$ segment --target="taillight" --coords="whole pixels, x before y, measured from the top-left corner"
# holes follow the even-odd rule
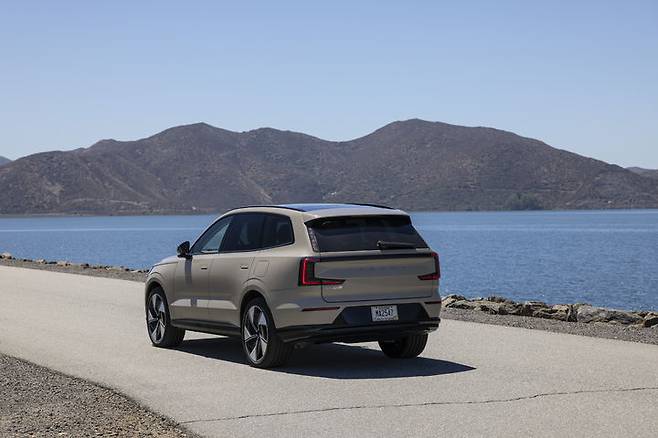
[[[437,253],[436,252],[432,252],[431,254],[434,259],[435,264],[435,268],[434,272],[418,276],[419,280],[438,280],[440,277],[440,266],[439,257]]]
[[[345,280],[339,279],[326,279],[315,277],[315,264],[320,261],[318,258],[306,257],[301,260],[299,274],[299,285],[302,286],[325,285],[338,285],[344,283]]]

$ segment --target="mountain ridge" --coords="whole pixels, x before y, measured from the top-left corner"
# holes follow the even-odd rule
[[[658,169],[652,169],[637,167],[627,167],[626,169],[640,175],[652,178],[658,179]]]
[[[110,139],[101,140],[86,148],[35,154],[11,162],[0,169],[0,186],[8,188],[0,193],[0,214],[159,214],[220,211],[245,204],[300,202],[364,202],[381,203],[411,210],[498,210],[503,209],[658,208],[658,181],[610,164],[553,147],[537,140],[494,128],[461,126],[415,119],[390,123],[366,135],[348,141],[328,141],[303,133],[266,127],[238,133],[201,122],[173,127],[142,139],[125,141]]]

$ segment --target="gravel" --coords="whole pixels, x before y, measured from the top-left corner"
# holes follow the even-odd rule
[[[196,436],[171,421],[149,411],[130,399],[109,389],[41,367],[19,359],[0,354],[0,437],[53,437],[72,436],[77,437],[100,436],[129,437],[192,437]]]
[[[608,323],[587,323],[569,322],[532,317],[509,315],[494,315],[476,310],[442,308],[442,318],[480,323],[508,326],[586,336],[621,340],[658,345],[658,325],[651,328],[619,325]]]
[[[85,275],[128,280],[133,281],[144,282],[147,276],[147,272],[120,267],[101,267],[103,268],[87,267],[82,264],[59,265],[55,262],[45,263],[39,263],[35,261],[15,258],[10,259],[0,258],[0,265],[13,267],[46,270],[50,271]]]

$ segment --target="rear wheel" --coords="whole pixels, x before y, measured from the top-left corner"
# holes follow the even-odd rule
[[[288,359],[292,352],[293,346],[283,343],[278,336],[274,324],[273,319],[264,299],[260,298],[256,298],[248,302],[245,308],[241,326],[243,350],[250,365],[259,368],[269,368],[283,365]]]
[[[424,351],[428,338],[428,334],[417,334],[393,340],[379,341],[379,345],[383,353],[390,358],[411,358],[416,357]]]
[[[175,327],[170,324],[170,316],[165,294],[159,286],[152,289],[147,298],[146,307],[146,320],[148,333],[153,345],[157,347],[161,347],[165,348],[178,346],[183,340],[186,330]]]

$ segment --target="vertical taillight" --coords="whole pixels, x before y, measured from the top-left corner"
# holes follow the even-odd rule
[[[418,276],[419,280],[438,280],[440,277],[440,266],[439,257],[437,253],[432,251],[431,255],[434,259],[434,261],[435,267],[434,272]]]
[[[316,277],[315,272],[315,264],[320,261],[318,258],[310,257],[305,257],[300,261],[299,278],[299,285],[302,286],[325,285],[338,285],[344,283],[345,280],[335,279],[325,279]]]

